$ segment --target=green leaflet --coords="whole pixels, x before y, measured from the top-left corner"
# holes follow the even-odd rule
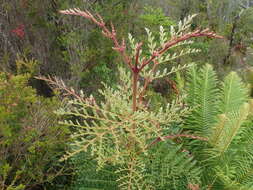
[[[217,114],[217,100],[218,96],[217,81],[217,77],[211,65],[205,65],[202,69],[198,70],[196,66],[191,67],[188,73],[187,80],[188,78],[187,86],[187,90],[188,94],[187,102],[190,106],[194,108],[191,116],[187,120],[187,125],[186,127],[191,129],[195,131],[195,132],[204,136],[209,133],[210,128],[215,122],[215,118]]]
[[[203,142],[196,140],[190,146],[194,154],[199,155],[198,158],[199,162],[203,168],[202,179],[202,183],[212,185],[212,188],[216,190],[249,190],[253,188],[253,162],[252,145],[253,141],[251,136],[252,130],[250,125],[246,126],[244,124],[248,117],[251,111],[252,103],[249,103],[248,90],[234,71],[225,77],[224,82],[218,85],[216,73],[210,65],[206,65],[199,70],[194,66],[188,71],[187,90],[188,94],[187,103],[194,109],[188,118],[187,116],[185,128],[193,132],[208,138],[208,143]]]

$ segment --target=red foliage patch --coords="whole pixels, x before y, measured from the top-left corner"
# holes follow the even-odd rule
[[[25,30],[24,32],[25,27],[24,24],[19,24],[21,25],[17,25],[19,26],[14,29],[10,31],[18,37],[22,39],[23,39],[25,35]]]

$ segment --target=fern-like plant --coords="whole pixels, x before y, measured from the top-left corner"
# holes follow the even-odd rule
[[[59,110],[57,114],[73,116],[79,120],[66,120],[61,124],[74,127],[77,131],[71,136],[74,141],[71,145],[73,149],[63,159],[73,157],[83,151],[88,153],[96,162],[96,168],[101,171],[108,166],[112,166],[117,177],[117,188],[132,190],[136,189],[140,190],[163,189],[192,189],[198,182],[199,168],[192,168],[195,166],[194,159],[174,140],[181,137],[205,140],[196,136],[178,133],[174,134],[175,129],[173,127],[182,122],[182,117],[188,113],[188,109],[182,106],[182,97],[180,97],[157,110],[150,109],[144,102],[146,91],[148,86],[154,79],[166,76],[185,68],[189,67],[189,65],[184,65],[172,66],[170,70],[159,70],[159,66],[170,61],[186,54],[199,52],[198,50],[185,48],[179,53],[170,54],[170,49],[177,46],[192,43],[189,39],[198,37],[223,38],[206,29],[189,32],[190,23],[195,15],[188,17],[179,23],[177,28],[172,26],[169,34],[161,25],[159,39],[155,39],[151,31],[147,29],[148,42],[146,46],[143,42],[137,43],[131,34],[129,34],[129,43],[126,43],[124,39],[121,42],[117,37],[117,33],[112,23],[109,28],[100,15],[96,14],[96,16],[87,11],[82,11],[78,9],[59,11],[64,14],[81,16],[91,21],[101,29],[104,36],[112,40],[113,44],[113,49],[118,52],[129,71],[123,68],[119,68],[120,83],[116,88],[112,88],[104,83],[104,90],[99,91],[103,98],[103,102],[98,102],[92,97],[87,97],[81,92],[80,96],[72,89],[68,89],[61,80],[56,80],[39,77],[45,80],[75,97],[69,101],[67,106]],[[144,54],[142,49],[148,49],[149,55]],[[145,79],[143,83],[138,82],[141,77]],[[154,151],[155,144],[163,144],[157,147]],[[101,185],[99,189],[107,189]],[[164,143],[167,139],[168,144]]]
[[[194,111],[189,116],[186,122],[185,129],[189,130],[208,140],[203,143],[203,141],[195,140],[192,142],[191,150],[194,154],[198,155],[198,159],[204,169],[203,177],[202,178],[203,182],[209,185],[209,189],[222,190],[227,189],[225,190],[253,189],[253,183],[252,162],[253,158],[252,149],[252,127],[244,124],[250,114],[251,101],[248,96],[248,90],[236,73],[232,72],[226,76],[223,83],[218,83],[217,76],[211,65],[207,65],[200,69],[195,66],[190,68],[188,75],[187,91],[189,94],[187,101],[188,105],[194,107]]]

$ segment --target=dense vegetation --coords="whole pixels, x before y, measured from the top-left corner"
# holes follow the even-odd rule
[[[110,0],[71,1],[39,0],[0,0],[0,190],[96,190],[124,189],[135,190],[253,190],[253,122],[252,109],[253,69],[251,63],[253,52],[253,3],[249,0],[130,0],[126,1]]]

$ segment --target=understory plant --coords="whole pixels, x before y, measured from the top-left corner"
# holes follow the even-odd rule
[[[194,109],[187,117],[185,121],[184,129],[193,134],[206,139],[206,141],[201,141],[197,139],[186,142],[188,149],[196,159],[198,163],[202,168],[202,183],[208,184],[208,189],[223,190],[249,190],[253,189],[253,151],[252,147],[253,143],[252,132],[252,100],[249,99],[249,91],[235,72],[228,73],[223,82],[219,82],[216,74],[211,65],[207,65],[199,69],[195,66],[191,67],[188,72],[187,81],[187,89],[188,97],[186,103]]]
[[[39,77],[59,89],[64,90],[64,94],[74,97],[68,101],[68,105],[56,112],[61,115],[69,116],[70,119],[63,121],[63,125],[74,127],[75,132],[72,136],[71,150],[61,160],[78,157],[78,161],[83,159],[83,182],[76,189],[94,188],[99,189],[125,189],[132,190],[137,189],[141,190],[148,189],[200,189],[200,176],[201,168],[196,166],[195,158],[185,151],[179,138],[206,140],[204,138],[188,134],[183,134],[177,126],[182,123],[182,118],[189,113],[189,109],[183,105],[183,97],[179,96],[174,100],[165,105],[161,105],[159,109],[152,110],[151,101],[146,98],[146,92],[149,85],[153,80],[164,77],[189,67],[191,64],[179,65],[172,65],[167,69],[160,70],[160,66],[186,54],[199,52],[198,50],[189,48],[193,38],[201,37],[216,38],[223,38],[206,29],[189,32],[191,22],[195,15],[190,16],[179,22],[177,27],[171,26],[169,32],[161,26],[158,38],[155,38],[151,31],[146,28],[147,38],[147,43],[137,42],[130,33],[128,42],[118,39],[116,30],[111,22],[108,26],[100,15],[95,16],[88,11],[82,11],[78,9],[59,11],[63,14],[81,16],[91,21],[101,29],[104,36],[112,41],[114,50],[120,55],[125,66],[119,68],[119,84],[113,88],[106,84],[99,92],[104,99],[98,103],[92,96],[86,97],[82,91],[78,93],[68,88],[60,79]],[[175,53],[172,49],[181,46],[181,53]]]
[[[30,79],[36,65],[35,61],[19,59],[16,64],[17,66],[17,74],[15,75],[0,71],[0,190],[13,190],[34,189],[46,184],[51,183],[56,177],[64,175],[67,170],[64,163],[59,163],[58,159],[64,155],[66,145],[65,141],[69,136],[69,129],[58,124],[59,117],[52,111],[60,107],[60,103],[56,98],[50,99],[46,99],[37,95],[35,89],[28,85]]]

